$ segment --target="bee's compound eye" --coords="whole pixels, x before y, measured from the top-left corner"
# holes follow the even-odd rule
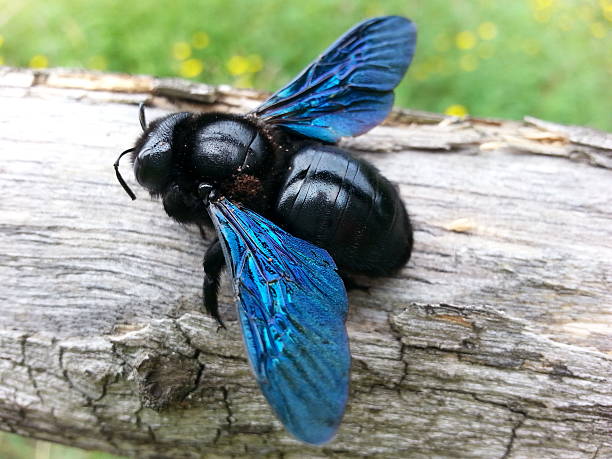
[[[137,181],[151,192],[157,192],[162,191],[167,182],[172,165],[172,153],[169,143],[162,141],[149,148],[142,149],[136,157],[134,164],[134,171]]]
[[[146,130],[138,141],[136,147],[137,154],[134,161],[134,172],[138,183],[153,193],[159,193],[165,190],[172,171],[174,160],[173,154],[175,133],[181,123],[185,122],[191,115],[186,112],[172,114],[154,121],[150,123]]]

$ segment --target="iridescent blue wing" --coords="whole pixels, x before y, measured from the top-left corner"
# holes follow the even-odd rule
[[[369,19],[358,24],[341,37],[294,80],[272,96],[253,113],[268,123],[283,127],[304,136],[333,143],[343,136],[356,136],[366,132],[384,120],[393,105],[393,90],[401,80],[412,59],[416,44],[416,27],[410,20],[396,15]]]
[[[341,421],[347,400],[350,368],[350,355],[345,323],[348,305],[346,292],[333,260],[325,250],[292,236],[260,215],[222,198],[209,204],[209,212],[219,234],[232,279],[245,345],[253,371],[264,395],[287,430],[302,441],[315,444],[324,443],[333,437]]]

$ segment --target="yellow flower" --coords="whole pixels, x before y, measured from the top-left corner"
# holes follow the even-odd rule
[[[43,55],[35,55],[30,59],[29,63],[29,67],[34,68],[44,68],[48,67],[49,62],[47,57]]]
[[[453,104],[446,108],[444,113],[447,115],[451,116],[462,117],[468,115],[468,111],[466,107],[462,105],[458,104]]]
[[[456,35],[455,40],[456,45],[458,49],[464,50],[468,50],[473,48],[476,44],[476,37],[472,32],[468,31],[462,31]]]
[[[178,60],[185,60],[191,56],[191,47],[188,43],[184,42],[175,42],[172,48],[172,53],[174,58]]]
[[[554,7],[555,0],[531,0],[532,8],[533,12],[533,16],[536,21],[541,23],[545,23],[550,22],[553,5]]]
[[[484,40],[490,40],[494,39],[497,35],[498,31],[497,26],[492,22],[488,21],[480,24],[477,30],[479,37]]]
[[[478,59],[474,56],[470,54],[465,55],[461,56],[459,64],[461,69],[464,71],[469,72],[474,71],[478,66]]]
[[[227,68],[231,75],[235,76],[244,74],[249,72],[249,60],[243,56],[235,55],[230,58],[227,63]]]
[[[535,10],[544,10],[552,8],[554,5],[555,0],[532,0],[532,5]]]
[[[600,39],[605,37],[607,33],[606,27],[605,27],[603,23],[598,21],[599,22],[593,22],[590,26],[590,30],[592,35],[596,38]]]
[[[192,44],[194,48],[198,49],[202,49],[208,46],[210,42],[210,39],[208,34],[204,32],[197,32],[193,34],[192,39]]]
[[[600,6],[605,18],[609,21],[612,22],[612,0],[600,0],[599,2]]]
[[[184,61],[180,64],[179,74],[183,77],[188,78],[192,78],[197,76],[203,72],[204,68],[204,64],[202,60],[196,58],[192,58]]]

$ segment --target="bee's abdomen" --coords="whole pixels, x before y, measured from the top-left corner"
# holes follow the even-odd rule
[[[313,143],[305,143],[290,160],[290,167],[284,179],[276,206],[279,220],[292,234],[328,250],[342,271],[375,275],[385,275],[401,267],[409,259],[412,247],[412,230],[409,218],[396,189],[371,164],[353,157],[338,147]]]

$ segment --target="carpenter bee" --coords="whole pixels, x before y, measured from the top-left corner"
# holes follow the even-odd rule
[[[291,434],[306,443],[321,444],[333,438],[342,418],[348,397],[350,354],[345,322],[348,304],[346,291],[353,273],[374,276],[389,275],[404,265],[410,257],[413,239],[411,223],[396,188],[373,167],[335,144],[341,137],[361,135],[383,121],[391,109],[394,97],[393,92],[412,60],[416,44],[416,26],[405,17],[391,16],[367,19],[345,33],[295,79],[246,116],[223,113],[175,113],[146,124],[142,105],[139,116],[143,132],[133,147],[121,154],[114,165],[118,180],[129,195],[136,199],[118,171],[120,157],[132,152],[134,174],[139,184],[161,200],[167,214],[178,222],[215,228],[216,236],[204,256],[204,308],[219,321],[217,295],[220,272],[227,263],[233,287],[246,350],[258,384],[277,417]]]

